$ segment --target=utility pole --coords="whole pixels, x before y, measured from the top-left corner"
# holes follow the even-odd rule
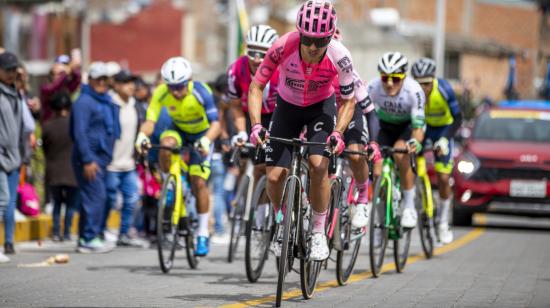
[[[238,36],[238,22],[236,0],[228,0],[228,9],[229,23],[228,32],[227,39],[228,37],[227,46],[227,60],[226,67],[234,61],[238,56],[237,52]]]
[[[444,77],[445,53],[445,20],[446,4],[446,0],[437,0],[436,13],[436,26],[434,38],[433,43],[433,49],[432,53],[436,63],[436,76],[440,77]]]

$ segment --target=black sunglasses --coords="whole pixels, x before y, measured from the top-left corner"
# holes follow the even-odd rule
[[[257,55],[260,59],[264,59],[266,55],[266,52],[264,52],[256,50],[249,50],[247,51],[247,55],[250,59],[254,60],[256,57]]]
[[[306,37],[308,36],[301,35],[300,38],[300,43],[304,45],[309,47],[314,43],[316,47],[321,48],[328,46],[331,42],[332,36],[331,36],[320,38]]]
[[[168,88],[173,91],[180,91],[184,89],[188,85],[189,81],[190,80],[188,80],[178,84],[168,84]]]

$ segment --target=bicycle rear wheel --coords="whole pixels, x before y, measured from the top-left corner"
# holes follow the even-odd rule
[[[430,218],[425,210],[427,207],[427,198],[431,198],[431,196],[428,196],[424,181],[418,177],[416,185],[417,189],[416,190],[415,203],[417,210],[420,214],[418,222],[418,226],[421,243],[424,254],[427,259],[429,259],[433,256],[434,244],[434,237],[435,233],[434,226],[434,221],[433,217]]]
[[[386,226],[386,204],[388,193],[388,183],[384,181],[382,177],[378,177],[375,186],[374,194],[372,200],[373,204],[369,228],[369,254],[371,270],[374,277],[379,277],[383,263],[388,240],[388,230]]]
[[[230,217],[231,225],[230,240],[227,263],[232,263],[237,250],[240,238],[243,233],[243,227],[248,187],[250,183],[250,179],[245,175],[243,175],[239,183],[236,196],[234,200],[234,205],[231,212]]]
[[[158,202],[157,215],[157,246],[159,261],[161,268],[164,273],[168,273],[173,266],[175,251],[178,241],[177,224],[173,224],[173,215],[179,215],[179,213],[174,213],[176,197],[176,179],[174,175],[170,174],[164,182],[161,194]]]
[[[257,206],[263,201],[268,201],[266,186],[266,177],[262,176],[256,186],[252,201],[245,232],[246,237],[245,254],[245,262],[247,278],[251,282],[255,282],[260,278],[266,260],[268,255],[269,244],[272,237],[274,220],[273,213],[273,209],[270,203],[261,209]]]
[[[294,258],[293,252],[294,246],[294,240],[296,237],[296,220],[297,218],[294,212],[295,211],[294,207],[298,205],[300,194],[300,186],[298,182],[295,178],[290,178],[285,186],[283,198],[283,204],[287,204],[284,215],[283,234],[283,241],[281,251],[281,257],[278,258],[278,266],[279,266],[276,297],[276,306],[280,308],[286,275],[290,270],[289,266],[292,262]]]

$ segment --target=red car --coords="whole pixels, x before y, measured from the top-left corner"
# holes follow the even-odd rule
[[[550,102],[524,102],[515,101],[500,103],[499,107],[491,109],[479,116],[473,129],[471,137],[466,141],[463,151],[455,160],[453,221],[455,225],[471,225],[473,213],[480,212],[533,216],[550,216]]]

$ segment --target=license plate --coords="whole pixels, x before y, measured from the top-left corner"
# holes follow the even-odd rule
[[[515,180],[511,180],[510,185],[510,189],[509,194],[513,197],[523,197],[542,198],[546,198],[546,191],[547,181],[533,181]]]

